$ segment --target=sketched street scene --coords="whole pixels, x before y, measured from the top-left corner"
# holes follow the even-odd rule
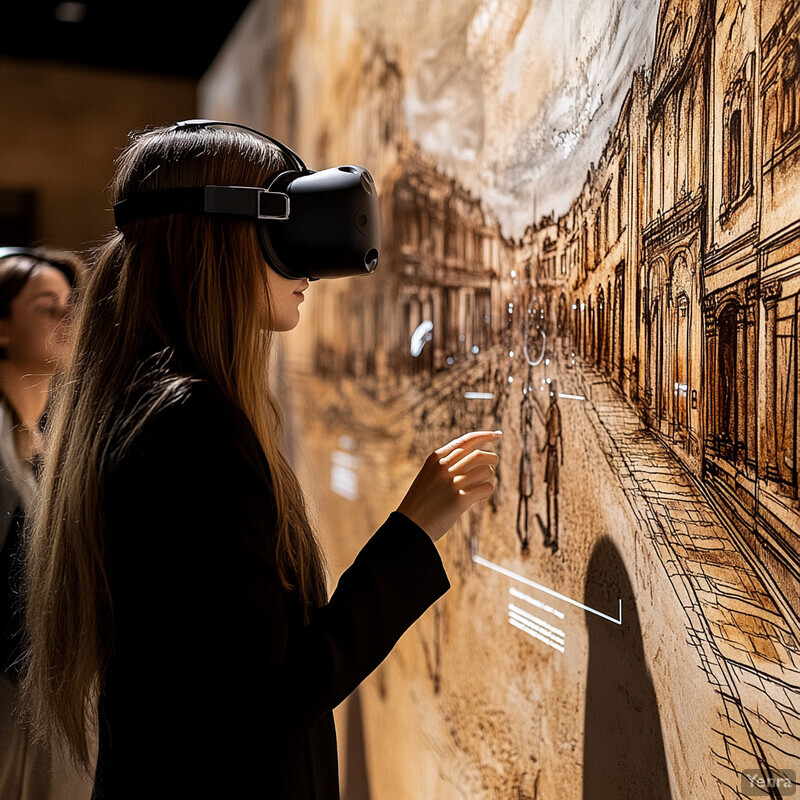
[[[374,798],[436,798],[745,797],[753,775],[777,798],[796,790],[800,740],[800,1],[702,0],[568,4],[597,22],[596,52],[609,54],[590,83],[564,69],[548,97],[576,109],[576,121],[555,136],[535,110],[537,69],[556,58],[591,66],[579,24],[549,3],[428,3],[412,46],[412,14],[381,0],[356,4],[369,25],[358,29],[355,65],[324,49],[320,19],[331,19],[328,0],[306,0],[304,14],[288,5],[279,13],[284,39],[269,48],[269,101],[257,123],[326,163],[367,163],[380,190],[384,231],[380,269],[368,281],[330,281],[309,291],[302,328],[286,338],[281,366],[301,390],[286,400],[301,471],[316,493],[326,526],[341,533],[330,558],[335,576],[384,517],[429,449],[470,428],[503,429],[495,495],[485,508],[470,512],[441,543],[453,587],[358,692],[367,764]],[[232,101],[224,59],[205,87],[205,115],[218,115],[255,92],[243,85]],[[546,33],[577,55],[536,54],[535,12],[551,26]],[[332,82],[299,70],[297,53],[318,49]],[[351,466],[345,493],[327,478],[333,453],[340,478],[343,450]],[[253,58],[267,43],[244,35],[236,58]],[[602,118],[602,141],[589,159],[588,131]],[[503,60],[510,52],[516,72],[513,98]],[[417,778],[396,779],[408,762],[422,764]],[[433,45],[445,18],[457,35]],[[647,57],[623,49],[649,41]],[[458,121],[441,122],[440,106]]]

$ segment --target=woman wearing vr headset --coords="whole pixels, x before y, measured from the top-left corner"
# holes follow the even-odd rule
[[[48,247],[30,248],[0,247],[0,651],[4,674],[0,675],[0,797],[21,800],[89,800],[92,783],[80,772],[67,766],[32,738],[23,718],[19,716],[17,688],[21,655],[22,616],[21,597],[23,574],[22,527],[34,500],[42,428],[53,372],[62,365],[69,348],[65,319],[74,285],[84,265],[76,253]]]
[[[97,252],[76,325],[75,355],[54,403],[42,483],[42,502],[30,535],[27,591],[28,659],[24,691],[34,717],[49,735],[87,765],[93,725],[100,736],[94,797],[289,798],[339,798],[333,709],[382,661],[405,630],[450,586],[434,544],[470,506],[492,495],[497,432],[470,432],[431,453],[399,506],[364,547],[328,597],[323,552],[309,519],[301,487],[282,449],[281,413],[268,383],[272,334],[294,328],[309,279],[370,272],[376,264],[374,186],[367,172],[351,166],[312,174],[283,144],[236,124],[193,121],[138,133],[119,158],[112,189],[118,228]],[[350,218],[331,224],[341,206],[353,202],[354,222],[370,245],[351,262]],[[317,263],[303,263],[309,251],[319,254]]]

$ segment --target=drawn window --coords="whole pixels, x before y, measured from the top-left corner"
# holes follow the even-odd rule
[[[754,53],[747,54],[735,78],[726,94],[724,106],[723,157],[723,199],[725,204],[733,203],[747,194],[752,186],[753,134],[753,95],[752,78],[754,67]]]
[[[584,275],[588,268],[588,224],[584,221],[583,225],[581,241],[582,263]]]
[[[670,27],[668,35],[668,43],[666,48],[668,60],[670,64],[674,62],[679,58],[682,43],[680,30],[677,20]]]
[[[444,253],[445,259],[457,258],[457,238],[458,232],[454,223],[452,216],[448,216],[446,223],[444,234]]]
[[[782,111],[781,130],[783,139],[789,138],[798,127],[798,110],[797,83],[800,76],[800,46],[795,38],[790,43],[783,55],[780,72],[782,83]]]
[[[741,188],[742,146],[742,117],[741,110],[737,109],[732,113],[729,124],[728,149],[728,197],[731,201],[739,196]]]
[[[600,230],[601,220],[601,213],[599,207],[595,216],[594,235],[594,255],[593,262],[595,266],[600,262],[601,256],[601,234]]]

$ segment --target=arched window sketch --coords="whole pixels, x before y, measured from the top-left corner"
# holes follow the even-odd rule
[[[780,72],[782,81],[781,102],[782,110],[780,131],[783,139],[788,139],[798,128],[798,79],[800,79],[800,43],[797,38],[793,38],[784,52]]]

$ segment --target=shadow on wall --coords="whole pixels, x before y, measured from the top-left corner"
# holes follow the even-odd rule
[[[342,795],[342,800],[371,800],[363,725],[363,718],[359,690],[357,689],[347,698],[347,729],[346,733],[347,741],[345,783]]]
[[[672,800],[657,701],[644,655],[637,609],[629,576],[619,552],[611,539],[603,537],[596,543],[589,562],[584,604],[615,617],[622,599],[622,624],[618,625],[588,612],[586,616],[589,644],[584,735],[583,800],[641,800]]]

